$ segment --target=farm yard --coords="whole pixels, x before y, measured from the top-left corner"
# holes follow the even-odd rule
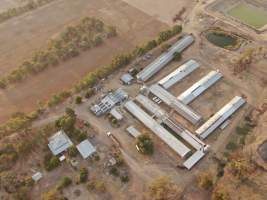
[[[265,200],[267,187],[266,161],[267,137],[265,133],[267,108],[267,51],[264,31],[258,32],[226,15],[222,10],[236,7],[242,1],[230,0],[228,4],[221,0],[178,1],[166,0],[44,0],[45,5],[35,7],[0,23],[0,42],[4,43],[0,51],[0,200],[61,200],[66,199],[89,200],[208,200],[242,200],[248,197],[254,200]],[[22,5],[28,1],[13,1],[0,2],[0,11]],[[253,5],[263,5],[260,0],[256,0]],[[248,5],[251,0],[243,0],[244,5]]]

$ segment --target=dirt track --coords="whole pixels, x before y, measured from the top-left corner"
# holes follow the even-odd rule
[[[105,23],[115,25],[119,30],[119,37],[106,42],[103,46],[87,52],[65,64],[56,68],[52,68],[20,84],[15,85],[6,90],[0,90],[0,121],[4,121],[12,112],[19,111],[29,112],[34,108],[38,100],[46,100],[54,93],[61,91],[71,86],[88,72],[102,65],[109,63],[112,57],[120,52],[132,50],[136,45],[155,37],[157,33],[166,28],[167,26],[124,2],[117,0],[108,1],[106,0],[60,0],[20,17],[12,19],[0,25],[0,41],[1,45],[0,54],[0,70],[1,74],[6,73],[14,68],[19,63],[31,55],[34,50],[39,49],[44,46],[48,39],[55,35],[67,25],[75,22],[85,16],[93,16],[103,19]]]

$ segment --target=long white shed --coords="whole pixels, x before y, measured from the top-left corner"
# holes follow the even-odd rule
[[[149,91],[154,95],[161,99],[164,103],[171,107],[182,116],[193,124],[197,124],[202,118],[201,116],[188,106],[179,101],[178,99],[169,92],[157,84],[155,84],[149,87]]]
[[[246,103],[245,99],[239,96],[235,96],[231,101],[222,108],[207,121],[200,127],[195,131],[198,136],[202,139],[204,139],[208,137],[212,132],[222,124],[243,105]]]
[[[179,155],[184,158],[190,151],[190,149],[181,142],[170,133],[157,122],[136,104],[132,101],[127,101],[124,106],[127,110],[134,116],[139,120],[148,128],[152,131],[163,141],[172,149]]]
[[[185,36],[174,44],[168,51],[168,52],[162,54],[155,60],[141,71],[136,76],[138,80],[144,82],[146,81],[168,64],[173,58],[175,52],[179,52],[180,53],[184,50],[194,42],[194,37],[191,35],[187,35]]]
[[[168,89],[184,78],[198,68],[199,68],[200,65],[196,61],[191,59],[192,60],[190,60],[183,64],[174,71],[159,81],[158,80],[158,84],[165,88],[166,89]]]
[[[179,100],[185,104],[189,104],[191,102],[200,95],[204,92],[219,80],[224,76],[218,71],[212,71],[209,73],[194,84],[192,86],[177,97],[178,99]]]

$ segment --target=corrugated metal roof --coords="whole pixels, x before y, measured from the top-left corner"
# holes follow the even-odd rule
[[[204,92],[210,87],[214,84],[221,78],[224,76],[219,72],[217,71],[212,71],[209,73],[197,82],[190,87],[190,88],[185,91],[180,95],[177,97],[178,99],[179,100],[185,104],[189,104],[191,102],[197,97]]]
[[[166,89],[168,89],[178,82],[182,80],[185,77],[191,73],[200,66],[196,61],[191,59],[179,67],[174,71],[159,81],[158,83]]]
[[[149,91],[153,94],[159,98],[169,106],[176,110],[176,111],[186,119],[192,123],[194,124],[198,123],[201,119],[201,116],[193,110],[188,106],[179,101],[179,100],[166,90],[160,86],[156,84],[155,84],[151,86],[150,85]]]
[[[69,138],[65,133],[63,130],[58,131],[58,132],[48,139],[49,141],[48,146],[51,151],[52,151],[53,155],[57,155],[68,149],[69,147],[73,145],[72,141]]]
[[[133,115],[139,120],[147,127],[152,131],[161,139],[171,148],[178,154],[182,157],[186,156],[190,151],[191,150],[187,147],[164,128],[159,124],[150,116],[132,101],[128,101],[125,105],[125,108]]]
[[[88,139],[86,139],[76,146],[82,157],[85,159],[87,158],[96,152],[96,150],[94,146],[90,143]]]
[[[169,50],[168,52],[164,53],[155,60],[140,72],[136,76],[138,80],[142,81],[146,81],[159,71],[168,63],[173,59],[173,54],[176,52],[181,52],[194,42],[194,38],[192,35],[189,35],[185,36],[180,40],[175,43]]]
[[[204,139],[206,138],[217,128],[234,113],[243,105],[244,105],[246,101],[242,97],[236,96],[227,104],[222,108],[207,121],[199,128],[195,131],[199,136],[200,138]]]
[[[135,138],[139,137],[141,134],[135,127],[131,126],[129,126],[126,130]]]
[[[201,151],[196,151],[193,155],[188,158],[183,164],[189,171],[198,161],[200,161],[205,155],[205,153]]]
[[[113,108],[110,112],[111,115],[118,120],[122,120],[123,118],[122,114],[115,108]]]
[[[141,94],[139,94],[135,99],[146,109],[157,117],[160,118],[166,115],[166,112],[163,110],[156,104],[148,98],[145,96]]]

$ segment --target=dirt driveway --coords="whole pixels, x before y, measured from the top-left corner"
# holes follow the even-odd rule
[[[93,16],[103,19],[105,23],[115,25],[119,31],[119,37],[106,42],[103,46],[85,53],[65,64],[56,68],[52,68],[20,84],[15,85],[6,90],[0,90],[0,121],[4,121],[12,113],[16,111],[28,112],[34,109],[38,100],[46,100],[53,94],[62,90],[70,87],[88,72],[94,69],[110,62],[113,56],[125,51],[129,51],[137,45],[155,37],[157,33],[166,28],[168,26],[160,22],[124,2],[117,0],[60,0],[55,2],[23,16],[8,21],[0,26],[0,41],[1,45],[0,54],[0,72],[3,74],[8,72],[24,59],[31,55],[33,51],[42,47],[51,36],[55,35],[65,26],[78,20],[84,16]]]

